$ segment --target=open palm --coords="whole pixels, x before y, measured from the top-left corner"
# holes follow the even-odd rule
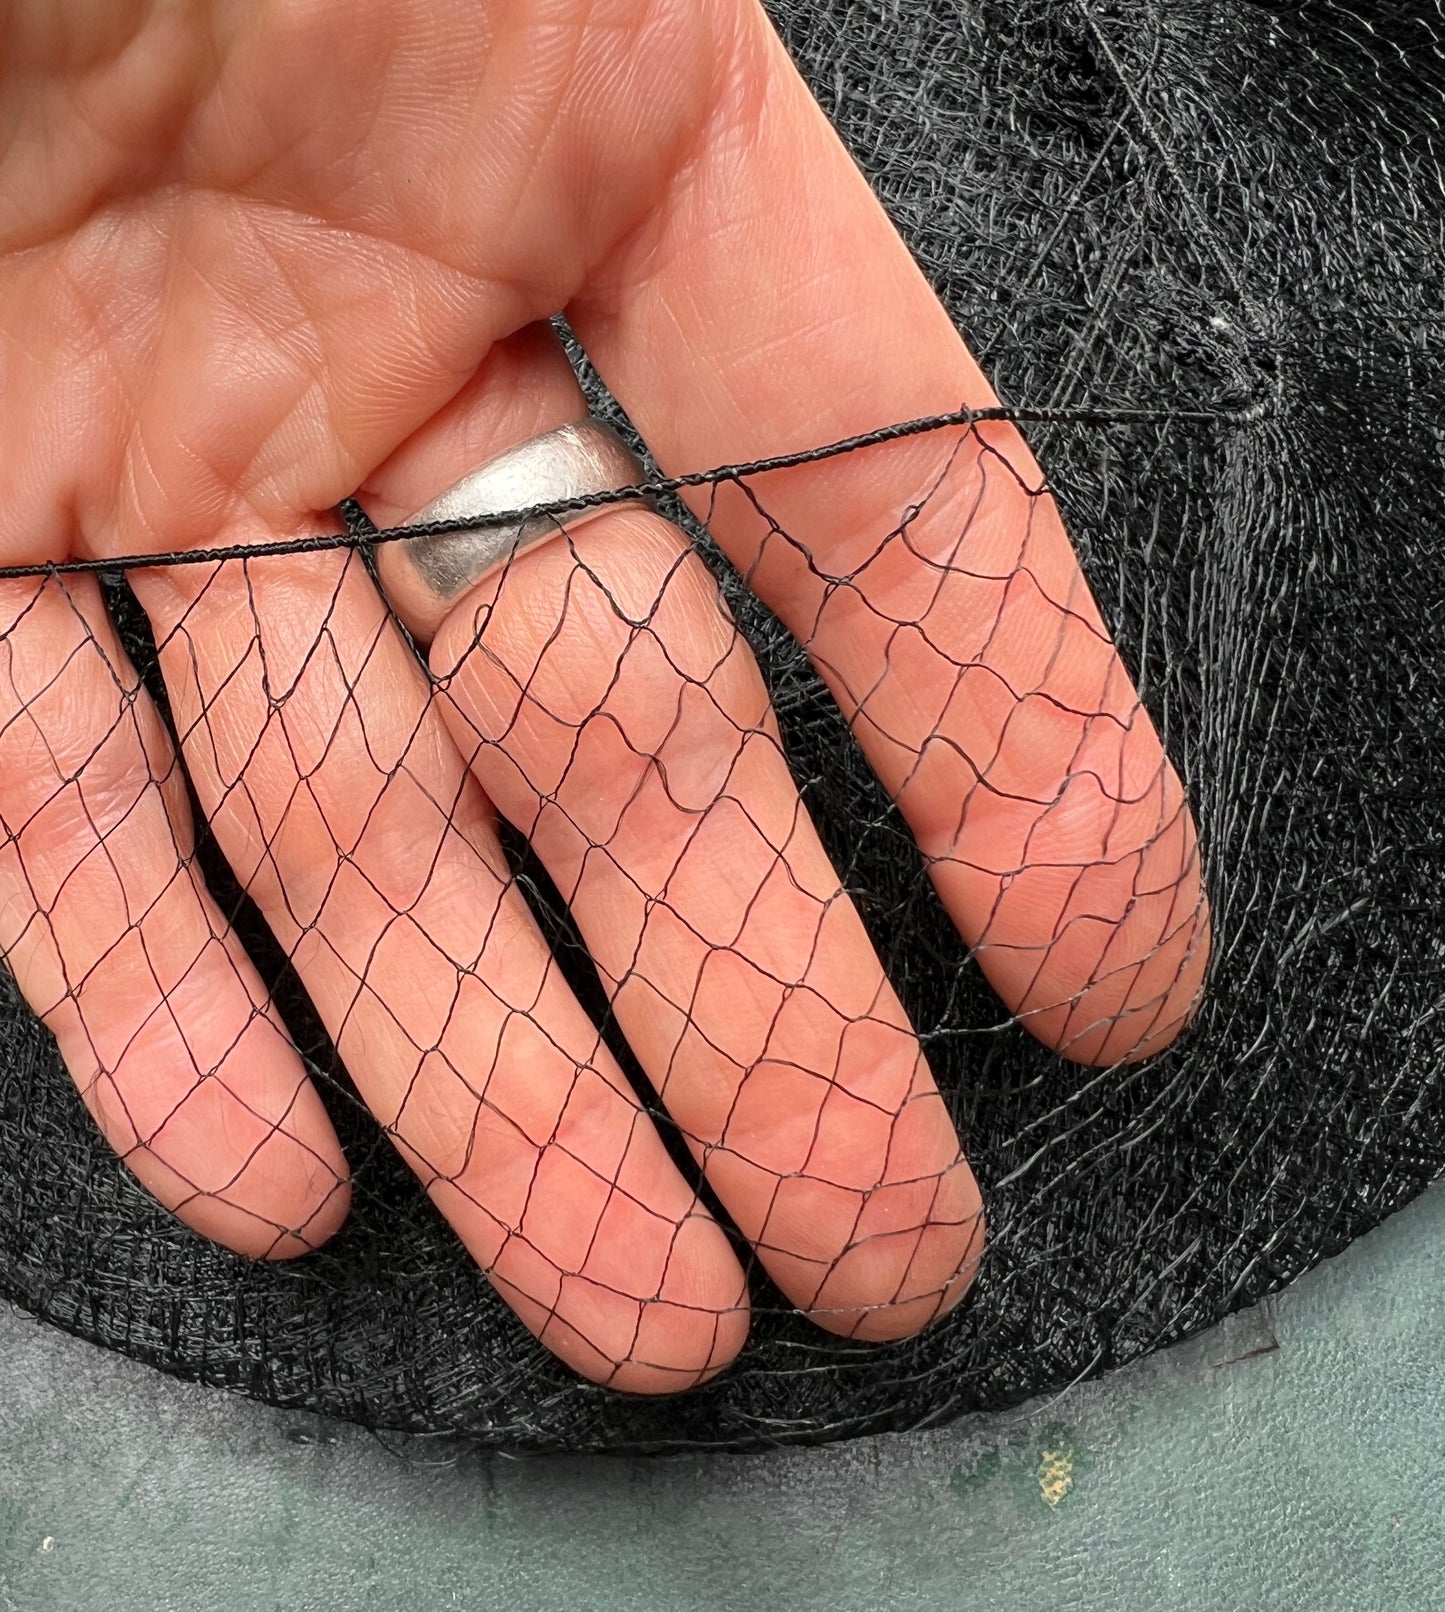
[[[498,450],[586,412],[548,318],[561,310],[667,473],[803,450],[893,422],[996,399],[753,0],[11,0],[0,8],[0,567],[271,541],[329,531],[346,496],[393,524]],[[185,768],[230,863],[291,957],[362,1095],[495,1286],[542,1341],[586,1375],[635,1392],[683,1388],[727,1364],[747,1333],[747,1287],[729,1242],[676,1165],[552,959],[496,840],[498,810],[527,833],[569,903],[630,1044],[719,1198],[788,1298],[835,1332],[881,1340],[921,1328],[963,1295],[983,1245],[979,1194],[915,1036],[796,794],[758,667],[683,534],[652,511],[623,505],[480,583],[438,627],[425,669],[357,555],[344,550],[131,572],[156,638]],[[1155,1052],[1186,1022],[1208,965],[1208,919],[1184,794],[1099,617],[1039,471],[1014,427],[998,421],[915,436],[714,488],[694,505],[749,585],[806,647],[917,838],[943,902],[1009,1011],[1065,1055],[1102,1065]],[[291,1256],[326,1239],[347,1212],[347,1167],[324,1111],[254,969],[202,884],[171,736],[128,665],[91,577],[0,581],[0,953],[53,1033],[93,1115],[144,1185],[197,1230],[249,1255]]]

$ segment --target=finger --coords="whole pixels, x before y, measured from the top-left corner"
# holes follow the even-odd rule
[[[675,1391],[721,1368],[740,1347],[748,1323],[743,1275],[722,1231],[700,1206],[562,978],[506,867],[488,803],[465,769],[430,698],[430,686],[354,553],[138,574],[136,588],[152,620],[189,771],[224,851],[290,957],[361,1094],[498,1291],[544,1343],[584,1375],[633,1392]]]
[[[206,890],[192,858],[192,827],[183,784],[159,715],[126,658],[92,577],[0,583],[0,951],[26,1000],[49,1027],[89,1109],[112,1146],[151,1194],[194,1229],[242,1253],[275,1258],[299,1254],[329,1237],[347,1214],[348,1169],[329,1120],[249,960]]]
[[[828,1328],[866,1338],[900,1337],[928,1323],[962,1295],[976,1255],[981,1223],[978,1192],[914,1034],[795,791],[758,668],[683,536],[651,514],[616,513],[523,557],[494,599],[473,597],[444,624],[431,653],[454,709],[453,732],[488,792],[529,837],[573,911],[630,1043],[729,1211],[786,1295]]]
[[[807,648],[914,831],[944,902],[1004,1000],[1039,1037],[1072,1057],[1098,1063],[1148,1055],[1178,1034],[1202,988],[1210,936],[1195,835],[1183,792],[1092,599],[1041,473],[1015,427],[995,421],[906,439],[693,495],[693,503],[749,582]],[[739,8],[739,44],[723,64],[711,131],[650,228],[628,238],[567,311],[580,339],[668,472],[803,450],[901,420],[998,401],[758,7]]]
[[[436,634],[430,661],[446,692],[449,727],[490,797],[528,835],[572,909],[629,1042],[729,1211],[784,1292],[825,1327],[865,1338],[899,1337],[928,1323],[964,1293],[983,1240],[978,1191],[915,1035],[797,795],[760,673],[706,569],[677,530],[654,515],[619,510],[520,556],[458,604]],[[486,369],[471,389],[367,485],[368,508],[391,521],[504,446],[584,411],[565,359],[548,334],[533,356],[572,398],[554,406],[551,387]],[[401,558],[381,548],[382,575]]]

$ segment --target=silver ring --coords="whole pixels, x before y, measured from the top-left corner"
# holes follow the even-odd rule
[[[407,519],[408,525],[475,517],[476,524],[449,533],[426,535],[379,544],[375,555],[383,587],[396,612],[417,639],[428,643],[457,599],[474,584],[522,552],[631,500],[618,500],[531,518],[520,523],[488,521],[488,517],[545,503],[626,487],[646,479],[643,466],[614,430],[591,416],[527,439],[480,465]]]

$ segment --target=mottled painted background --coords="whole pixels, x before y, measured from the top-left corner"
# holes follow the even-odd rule
[[[1046,1403],[936,1431],[770,1455],[669,1460],[498,1458],[431,1443],[389,1447],[354,1427],[276,1411],[163,1376],[0,1310],[0,1608],[5,1612],[315,1612],[319,1609],[571,1609],[662,1612],[1066,1608],[1073,1612],[1295,1612],[1433,1612],[1445,1604],[1445,1314],[1441,1290],[1445,1190],[1437,1189],[1280,1297],[1188,1344]]]

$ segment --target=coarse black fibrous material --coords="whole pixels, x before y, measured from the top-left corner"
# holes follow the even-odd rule
[[[728,576],[728,594],[767,671],[806,798],[884,953],[964,1133],[990,1209],[991,1249],[972,1299],[922,1336],[887,1348],[833,1339],[797,1317],[754,1271],[757,1318],[744,1357],[714,1383],[672,1400],[631,1399],[579,1382],[510,1316],[360,1107],[323,1078],[356,1176],[353,1216],[333,1242],[294,1264],[248,1263],[201,1241],[148,1201],[93,1129],[46,1033],[0,984],[0,1292],[60,1326],[184,1377],[390,1429],[464,1433],[510,1449],[635,1451],[817,1441],[930,1424],[1068,1384],[1164,1346],[1277,1289],[1408,1201],[1445,1168],[1445,261],[1445,16],[1433,0],[1280,0],[777,0],[771,10],[798,62],[1008,405],[1057,415],[1024,428],[1197,812],[1216,925],[1216,970],[1197,1026],[1164,1056],[1125,1070],[1088,1070],[1056,1058],[1008,1023],[938,906],[908,838],[800,651]],[[246,936],[317,1073],[335,1075],[334,1056],[275,946],[255,921]],[[153,654],[124,586],[109,592],[142,669]],[[1151,423],[1108,423],[1099,411],[1145,410]],[[224,891],[221,859],[203,844],[207,874]]]

